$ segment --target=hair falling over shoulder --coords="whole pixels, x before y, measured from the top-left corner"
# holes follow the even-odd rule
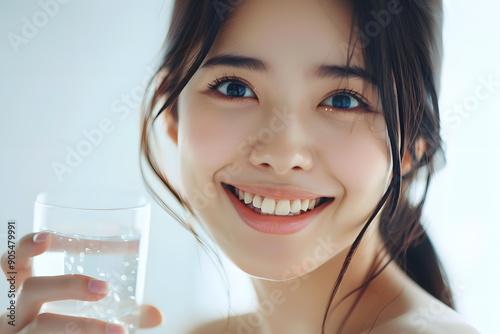
[[[366,69],[371,75],[377,87],[388,132],[393,164],[390,185],[377,207],[351,247],[339,276],[332,279],[332,290],[330,302],[324,316],[323,332],[332,301],[352,258],[366,230],[376,216],[380,215],[379,231],[391,261],[395,261],[413,280],[432,295],[453,308],[453,300],[448,282],[432,244],[421,222],[423,207],[431,179],[440,162],[444,161],[440,128],[438,97],[442,55],[442,22],[443,8],[440,0],[350,0],[353,10],[353,24],[347,49],[347,63],[355,47],[362,48]],[[194,212],[174,188],[161,168],[154,143],[153,123],[161,113],[171,113],[171,117],[177,117],[176,99],[201,65],[223,24],[245,0],[176,0],[164,46],[164,57],[155,77],[157,84],[151,81],[149,98],[143,104],[142,123],[141,157],[176,199],[190,214]],[[155,192],[143,173],[146,184],[159,203],[177,220],[201,241],[192,227],[181,219]],[[410,189],[417,182],[423,182],[423,192],[417,200],[410,200]],[[401,161],[405,151],[412,157],[411,169],[403,175]],[[386,267],[382,263],[359,289],[363,291],[369,282]],[[421,158],[417,158],[416,149],[421,138],[425,143]]]

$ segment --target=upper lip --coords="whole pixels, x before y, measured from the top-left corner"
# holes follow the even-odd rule
[[[246,192],[261,196],[261,197],[270,198],[278,200],[308,199],[316,199],[322,197],[329,197],[327,196],[323,196],[313,192],[301,189],[297,187],[289,186],[283,186],[255,185],[251,185],[232,183],[233,184],[225,183],[221,183],[224,185],[229,185],[237,188]]]

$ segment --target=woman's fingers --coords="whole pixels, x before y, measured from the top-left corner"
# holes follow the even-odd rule
[[[17,319],[18,325],[22,328],[32,321],[38,313],[43,303],[52,301],[74,299],[72,300],[96,301],[105,297],[109,290],[109,285],[105,282],[81,275],[64,275],[62,276],[38,277],[29,277],[23,283],[17,302]]]
[[[36,317],[36,319],[25,327],[19,334],[42,334],[65,333],[92,334],[119,334],[126,333],[126,329],[121,326],[108,323],[100,320],[60,315],[49,313],[42,313]]]
[[[8,252],[4,253],[0,260],[1,267],[5,274],[12,271],[16,272],[16,292],[18,290],[16,322],[17,330],[11,333],[27,334],[60,333],[72,332],[81,334],[90,333],[125,333],[124,328],[120,326],[114,326],[105,322],[93,319],[65,316],[47,313],[37,315],[43,303],[53,301],[70,299],[88,301],[96,301],[105,297],[109,290],[107,283],[90,277],[79,275],[70,275],[46,277],[31,277],[32,258],[46,251],[51,243],[51,233],[45,232],[41,233],[32,233],[25,236],[18,241],[10,257]],[[140,328],[150,328],[162,324],[162,316],[158,309],[149,305],[141,305],[140,310]],[[5,313],[0,318],[4,322]]]
[[[19,286],[27,277],[31,276],[31,269],[32,257],[40,254],[46,251],[50,245],[50,233],[45,232],[43,233],[31,233],[23,237],[17,242],[13,252],[10,250],[2,255],[0,262],[3,271],[6,276],[8,272],[16,272],[16,290],[18,290]]]
[[[139,328],[150,328],[155,327],[161,324],[163,320],[160,312],[156,307],[149,305],[141,305],[140,308],[140,317]]]

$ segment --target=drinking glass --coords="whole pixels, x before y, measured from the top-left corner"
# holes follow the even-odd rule
[[[98,301],[63,300],[45,303],[41,311],[76,316],[90,317],[126,326],[130,334],[135,333],[138,323],[138,305],[142,304],[147,254],[150,217],[150,205],[145,198],[129,191],[114,189],[94,189],[60,189],[56,191],[46,191],[37,195],[34,208],[34,232],[46,231],[52,233],[48,250],[33,259],[33,276],[51,276],[73,274],[84,275],[109,282],[110,290],[106,297]]]

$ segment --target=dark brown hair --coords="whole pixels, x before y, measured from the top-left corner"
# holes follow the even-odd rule
[[[438,93],[442,54],[442,4],[440,0],[351,0],[354,15],[350,43],[347,49],[348,64],[355,46],[362,48],[366,69],[371,75],[378,90],[390,142],[393,166],[390,186],[349,250],[340,273],[333,285],[328,306],[324,316],[323,333],[331,304],[346,270],[365,232],[380,210],[379,230],[391,260],[395,261],[411,278],[432,295],[453,308],[452,295],[445,275],[435,251],[421,223],[422,210],[431,178],[438,162],[444,162],[440,129]],[[141,150],[142,156],[176,200],[189,212],[194,212],[172,186],[155,156],[155,148],[152,144],[153,124],[158,115],[165,111],[177,116],[176,99],[203,62],[225,20],[233,14],[235,8],[244,0],[176,0],[169,29],[165,43],[165,54],[157,76],[161,81],[151,90],[149,103],[143,108]],[[143,173],[146,184],[161,205],[202,242],[192,226],[182,220],[157,194]],[[411,170],[402,176],[401,160],[405,152],[409,152],[413,160]],[[409,201],[411,187],[423,179],[423,192],[416,201]],[[386,267],[386,263],[377,268],[358,290],[364,291],[369,283]],[[416,156],[415,147],[419,137],[425,141],[425,148],[421,159]]]

